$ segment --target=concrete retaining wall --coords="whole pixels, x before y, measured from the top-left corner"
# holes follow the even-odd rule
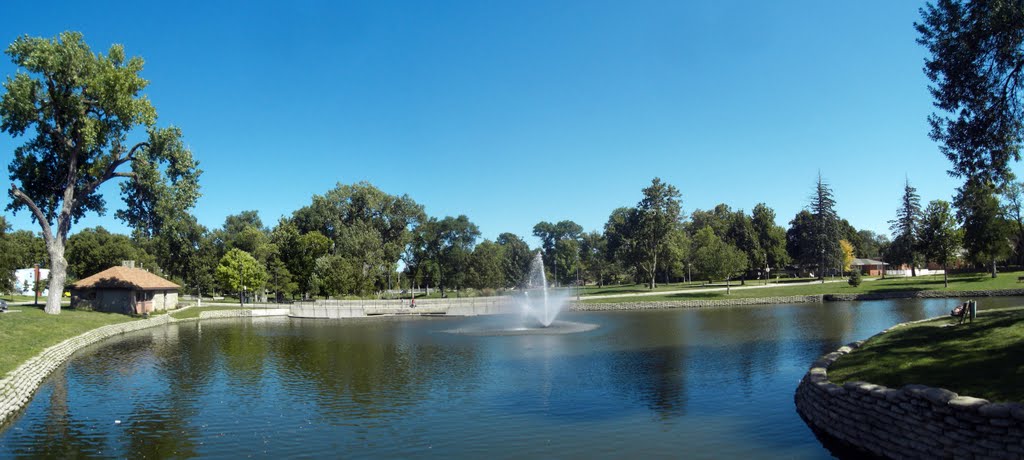
[[[204,311],[199,313],[199,319],[229,318],[250,317],[289,316],[290,309],[258,309],[256,310],[224,310]]]
[[[458,316],[472,316],[515,312],[514,297],[472,297],[470,298],[456,298],[416,300],[414,308],[409,300],[334,300],[296,303],[290,306],[290,315],[294,317],[330,319],[360,317],[371,315],[391,315],[428,314]]]
[[[827,369],[837,359],[859,347],[864,342],[855,342],[821,358],[813,364],[798,386],[795,397],[797,411],[812,428],[855,448],[889,458],[1024,458],[1024,405],[1017,403],[992,403],[984,399],[962,396],[948,390],[920,385],[908,385],[895,389],[863,382],[850,382],[840,386],[828,380]]]

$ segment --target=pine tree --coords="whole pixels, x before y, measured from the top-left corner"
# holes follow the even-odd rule
[[[820,173],[819,174],[814,193],[811,198],[809,210],[813,217],[812,234],[811,256],[817,256],[819,264],[818,270],[820,279],[824,281],[825,267],[838,267],[841,262],[841,251],[839,243],[839,220],[835,209],[835,201],[832,190],[824,181]]]
[[[896,219],[889,221],[894,240],[893,248],[890,252],[892,258],[891,262],[899,264],[906,263],[910,265],[912,276],[916,276],[916,263],[918,259],[919,236],[922,213],[920,203],[920,198],[915,188],[911,186],[908,179],[905,183],[904,193],[901,200],[901,204],[896,213]]]

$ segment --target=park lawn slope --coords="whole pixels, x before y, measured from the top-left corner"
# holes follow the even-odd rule
[[[984,311],[973,322],[951,327],[952,319],[943,319],[908,325],[871,338],[860,348],[836,361],[828,370],[829,380],[838,384],[850,381],[863,381],[895,388],[908,384],[920,384],[948,389],[962,395],[984,398],[994,402],[1024,402],[1024,308]]]
[[[752,289],[734,289],[728,294],[723,291],[684,293],[644,296],[629,296],[600,299],[581,298],[585,303],[606,303],[698,300],[720,300],[737,298],[766,297],[830,294],[858,294],[931,291],[962,291],[1024,289],[1024,284],[1018,282],[1018,276],[1024,276],[1024,271],[1001,273],[996,279],[984,273],[957,274],[949,276],[949,287],[944,287],[942,275],[890,278],[864,281],[859,287],[850,286],[846,281],[792,285],[783,285]],[[748,281],[746,286],[758,286],[760,281]],[[733,288],[739,287],[739,283],[734,283]],[[725,287],[717,283],[714,287]]]
[[[63,341],[99,327],[133,320],[133,318],[122,314],[72,310],[64,307],[59,315],[47,315],[41,308],[33,306],[13,306],[10,310],[21,310],[0,315],[0,379],[22,363],[35,356],[47,348]]]

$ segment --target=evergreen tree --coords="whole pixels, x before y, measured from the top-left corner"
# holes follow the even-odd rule
[[[890,257],[890,262],[898,264],[910,264],[912,276],[916,276],[916,270],[918,246],[918,237],[921,214],[920,199],[915,188],[911,186],[908,179],[905,183],[904,193],[901,200],[901,204],[896,213],[896,219],[889,221],[894,238],[893,249],[890,253],[895,257]]]
[[[839,243],[840,238],[839,231],[839,219],[835,209],[835,201],[832,190],[824,181],[819,172],[818,178],[809,208],[812,218],[810,254],[804,254],[804,260],[812,259],[817,255],[818,265],[818,278],[824,281],[826,267],[838,267],[841,263],[842,252]]]

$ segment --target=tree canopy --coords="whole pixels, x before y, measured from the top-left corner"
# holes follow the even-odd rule
[[[128,206],[117,215],[142,233],[151,233],[160,227],[163,217],[191,207],[199,195],[198,178],[200,173],[190,151],[184,147],[179,128],[158,128],[156,110],[142,92],[149,83],[140,76],[144,61],[137,57],[127,58],[122,45],[112,45],[106,54],[93,53],[79,32],[65,32],[52,39],[23,36],[16,39],[5,51],[20,71],[3,83],[5,91],[0,100],[0,130],[15,137],[25,137],[25,143],[15,149],[13,162],[9,165],[11,184],[9,192],[12,199],[8,209],[15,211],[26,209],[40,226],[50,260],[49,294],[46,306],[47,313],[58,314],[66,277],[67,263],[64,254],[70,227],[89,212],[104,213],[107,205],[99,190],[100,185],[116,178],[128,178],[120,187]]]

